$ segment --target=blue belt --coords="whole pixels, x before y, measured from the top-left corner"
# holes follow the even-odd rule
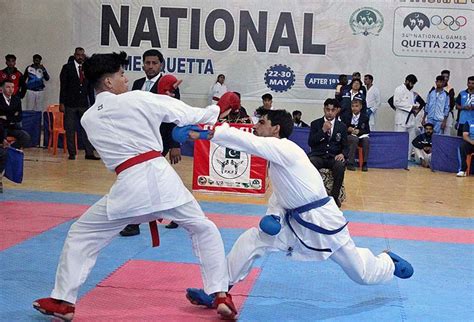
[[[309,211],[309,210],[321,207],[331,200],[331,197],[325,197],[325,198],[318,200],[294,209],[287,210],[285,217],[287,223],[290,228],[294,234],[303,245],[307,248],[311,250],[322,252],[332,252],[331,248],[326,248],[320,249],[309,246],[298,236],[293,228],[290,223],[290,219],[292,218],[301,225],[306,228],[318,233],[325,235],[333,235],[340,232],[342,230],[347,226],[348,222],[347,222],[341,227],[337,229],[333,230],[328,230],[317,225],[313,223],[305,221],[301,218],[300,214]]]

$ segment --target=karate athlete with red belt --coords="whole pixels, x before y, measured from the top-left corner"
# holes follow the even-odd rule
[[[55,285],[50,298],[37,299],[32,306],[42,313],[55,316],[65,320],[73,320],[79,287],[84,283],[93,267],[100,251],[113,240],[126,225],[153,221],[164,218],[174,221],[189,232],[194,251],[200,262],[205,292],[216,295],[216,311],[224,317],[233,317],[237,313],[228,292],[229,279],[223,241],[215,224],[207,218],[192,195],[186,188],[178,175],[165,158],[161,157],[162,141],[159,130],[161,122],[173,122],[181,126],[196,123],[214,124],[223,111],[240,108],[240,100],[233,92],[223,96],[217,105],[200,108],[193,108],[180,101],[166,95],[158,95],[143,91],[128,91],[128,81],[124,74],[123,66],[127,64],[126,54],[122,52],[109,54],[94,54],[84,65],[85,76],[94,84],[97,95],[95,104],[84,114],[81,122],[90,140],[108,169],[117,173],[117,179],[107,194],[92,206],[71,226],[61,254],[56,274]],[[179,83],[174,76],[168,75],[159,80],[159,93],[170,95]]]
[[[383,252],[376,256],[369,249],[356,247],[347,228],[347,221],[332,198],[328,196],[319,172],[313,166],[304,151],[296,144],[288,139],[293,129],[293,121],[291,115],[284,110],[269,110],[254,126],[254,134],[242,131],[224,124],[215,128],[214,132],[210,131],[208,137],[215,144],[261,157],[269,161],[268,173],[272,183],[273,193],[270,198],[267,213],[262,219],[258,228],[252,228],[243,233],[238,239],[227,257],[231,286],[240,281],[248,275],[255,259],[263,255],[268,251],[284,251],[293,259],[305,261],[321,261],[329,258],[336,262],[354,282],[365,285],[386,283],[391,280],[394,275],[400,278],[409,278],[413,273],[413,268],[408,262],[391,252]],[[187,298],[194,304],[212,307],[214,298],[203,290],[191,288],[187,290]],[[192,126],[175,129],[175,137],[182,141],[187,138],[196,139],[203,136],[203,132],[197,133]]]

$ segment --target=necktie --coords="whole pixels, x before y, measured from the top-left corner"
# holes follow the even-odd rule
[[[147,80],[145,83],[145,91],[150,91],[151,88],[153,83],[151,80]]]
[[[84,80],[85,79],[83,70],[82,65],[79,65],[78,70],[79,68],[79,76],[80,84],[83,84]]]

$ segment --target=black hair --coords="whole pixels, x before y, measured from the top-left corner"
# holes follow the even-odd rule
[[[334,98],[327,98],[324,103],[324,106],[333,105],[335,107],[339,108],[340,106],[339,101]]]
[[[434,128],[434,125],[431,123],[425,123],[424,128],[428,127],[429,126],[433,128]]]
[[[5,60],[13,59],[16,60],[16,56],[12,54],[8,54],[5,56]]]
[[[268,110],[265,115],[266,115],[268,120],[270,121],[272,126],[280,125],[279,138],[289,138],[293,130],[294,124],[292,117],[286,110],[282,109],[278,110]]]
[[[84,48],[80,47],[76,47],[74,52],[81,51],[85,51]]]
[[[224,74],[220,74],[217,76],[216,83],[221,76],[225,78],[225,75]]]
[[[441,75],[439,75],[436,77],[436,81],[440,81],[444,82],[445,81],[445,77]]]
[[[351,104],[355,102],[358,103],[360,103],[362,105],[363,98],[358,94],[357,93],[351,101]]]
[[[341,74],[340,76],[339,74],[338,80],[341,81],[343,80],[341,79],[347,78],[347,75],[345,74]]]
[[[360,86],[360,89],[362,89],[363,84],[361,80],[359,79],[352,79],[351,83],[351,87],[352,89],[352,85],[354,82],[358,82]]]
[[[146,57],[158,57],[159,60],[161,64],[164,62],[164,57],[162,53],[158,50],[154,49],[150,49],[150,50],[145,51],[142,56],[143,61],[144,61]]]
[[[450,71],[448,70],[443,70],[442,69],[441,74],[446,74],[450,75]]]
[[[366,77],[372,81],[373,81],[374,78],[373,77],[371,74],[366,74],[365,76],[364,74],[364,79]]]
[[[474,81],[474,76],[470,76],[469,78],[468,76],[468,81]]]
[[[113,52],[108,54],[93,54],[89,59],[84,62],[83,67],[85,76],[94,87],[97,86],[99,81],[104,75],[111,74],[118,72],[120,68],[128,64],[127,55],[124,51],[117,53]]]
[[[0,87],[3,87],[5,83],[10,83],[14,84],[13,80],[7,78],[7,79],[4,80],[0,82]]]
[[[272,100],[273,98],[271,94],[267,93],[261,96],[262,100]]]
[[[360,77],[361,76],[360,72],[353,72],[352,74],[353,78],[355,76],[359,76]]]
[[[34,54],[36,55],[33,55],[33,59],[37,59],[42,60],[42,56],[38,54]]]
[[[302,112],[298,110],[296,110],[292,112],[293,117],[296,115],[300,114],[301,116],[302,114]]]
[[[405,80],[413,84],[416,84],[417,82],[418,81],[416,76],[412,74],[410,74],[406,76]]]
[[[241,94],[238,92],[234,91],[234,95],[235,94],[240,98],[241,98]]]

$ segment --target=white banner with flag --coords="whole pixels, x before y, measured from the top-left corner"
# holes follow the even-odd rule
[[[141,56],[146,49],[159,48],[165,56],[165,72],[176,74],[184,80],[182,91],[187,97],[206,98],[218,74],[225,74],[228,88],[239,92],[247,98],[256,98],[268,91],[283,101],[308,102],[333,96],[339,74],[350,74],[356,70],[373,75],[381,91],[387,97],[391,96],[395,87],[402,83],[406,74],[427,75],[433,80],[442,69],[450,69],[452,74],[465,80],[467,71],[473,62],[473,6],[471,1],[415,2],[406,0],[374,1],[276,1],[258,2],[245,0],[239,1],[215,1],[200,2],[180,0],[143,1],[119,0],[75,0],[73,8],[74,28],[74,42],[84,47],[88,53],[124,50],[131,56],[128,71],[132,79],[142,77]]]

